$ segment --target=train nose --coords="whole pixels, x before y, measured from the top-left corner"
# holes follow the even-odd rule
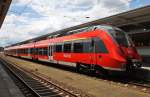
[[[142,62],[136,59],[127,59],[127,65],[126,66],[127,70],[137,69],[141,67],[142,66]]]
[[[126,49],[127,54],[126,52],[127,59],[128,58],[135,60],[141,61],[142,60],[138,53],[134,47],[130,47]]]

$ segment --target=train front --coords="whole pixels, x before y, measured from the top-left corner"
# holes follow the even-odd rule
[[[126,58],[127,61],[126,66],[126,70],[130,70],[135,69],[141,67],[142,63],[142,59],[138,53],[135,47],[135,46],[129,36],[122,30],[118,28],[114,27],[111,27],[113,28],[109,30],[109,33],[115,42],[116,42],[117,46],[123,55],[125,59]]]

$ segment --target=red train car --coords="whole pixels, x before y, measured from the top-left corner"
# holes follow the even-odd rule
[[[32,49],[30,48],[34,48],[34,44],[36,43],[30,43],[26,44],[20,45],[16,48],[15,48],[17,52],[18,57],[21,57],[28,58],[32,59],[32,52],[31,54]]]
[[[141,66],[141,62],[142,60],[138,53],[137,52],[131,40],[125,32],[118,28],[112,26],[104,25],[96,25],[94,26],[86,27],[66,32],[66,33],[61,34],[61,33],[57,34],[53,34],[52,38],[27,44],[22,45],[15,47],[14,47],[16,51],[16,55],[21,56],[26,56],[31,58],[35,60],[49,61],[50,62],[69,65],[74,66],[79,70],[85,68],[91,70],[111,71],[121,71],[132,70],[133,68],[137,68]],[[5,48],[6,53],[10,54],[12,47],[8,48]],[[25,50],[24,51],[24,52],[20,50],[21,49]]]

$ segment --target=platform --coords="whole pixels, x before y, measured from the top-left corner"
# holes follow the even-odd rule
[[[149,70],[150,73],[150,67],[141,67],[142,69]]]
[[[4,69],[1,63],[0,64],[0,97],[24,97],[20,90],[19,89],[15,84],[13,81]]]

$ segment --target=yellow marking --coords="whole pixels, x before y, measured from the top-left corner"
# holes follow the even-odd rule
[[[72,41],[79,40],[88,39],[86,38],[78,38],[76,39],[66,40],[63,42]]]

